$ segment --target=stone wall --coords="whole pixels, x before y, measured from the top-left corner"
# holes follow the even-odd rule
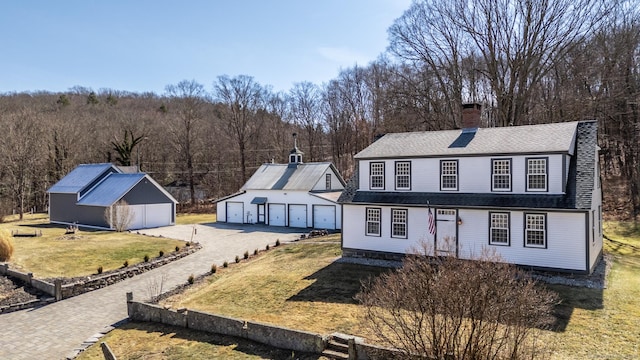
[[[290,329],[278,326],[232,318],[193,310],[181,309],[176,310],[168,309],[157,305],[133,301],[133,296],[129,292],[127,299],[128,316],[132,321],[161,323],[166,325],[182,327],[210,333],[214,333],[248,339],[271,346],[283,349],[320,354],[325,350],[329,337],[314,333]],[[350,353],[350,359],[368,360],[387,359],[398,354],[392,350],[364,343],[363,339],[358,338],[352,345],[353,349]]]
[[[71,283],[63,284],[66,279],[46,279],[42,280],[34,278],[32,273],[26,273],[11,269],[7,263],[0,264],[0,275],[17,279],[34,288],[42,292],[55,298],[56,301],[75,296],[87,292],[111,285],[118,282],[174,261],[186,256],[200,249],[201,244],[194,244],[190,246],[164,256],[153,259],[147,262],[97,275],[93,275],[81,278],[76,278]]]

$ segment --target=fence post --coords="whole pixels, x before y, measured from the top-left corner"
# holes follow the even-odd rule
[[[55,279],[54,282],[54,293],[55,301],[59,301],[63,299],[62,288],[62,280],[60,279]]]

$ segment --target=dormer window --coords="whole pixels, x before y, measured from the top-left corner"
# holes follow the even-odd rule
[[[384,190],[385,183],[384,178],[384,162],[371,162],[370,165],[370,189],[375,190]]]
[[[407,161],[399,161],[395,163],[395,174],[396,172],[395,184],[396,190],[411,190],[411,162]]]
[[[547,191],[547,158],[526,158],[527,164],[527,191]]]
[[[511,191],[511,159],[492,159],[492,191]]]
[[[458,160],[442,160],[440,163],[440,180],[441,190],[458,190]]]

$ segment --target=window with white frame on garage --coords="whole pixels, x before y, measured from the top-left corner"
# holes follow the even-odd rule
[[[395,238],[407,238],[407,216],[408,210],[404,209],[392,209],[391,214],[392,222],[391,226],[392,230],[391,236]]]
[[[367,213],[366,216],[367,216],[366,225],[366,236],[380,236],[381,234],[380,220],[381,220],[381,208],[366,208]]]
[[[330,190],[332,188],[332,184],[331,183],[332,177],[330,173],[329,174],[325,174],[325,186],[327,190]]]
[[[525,214],[525,246],[527,247],[546,248],[546,231],[547,233],[546,224],[546,214]]]
[[[511,191],[511,159],[492,159],[492,191]]]
[[[395,186],[397,190],[410,190],[411,186],[411,161],[399,161],[395,163],[395,176],[396,174],[395,182]]]
[[[510,243],[510,238],[509,213],[497,212],[490,212],[489,215],[490,219],[489,230],[490,231],[489,242],[492,245],[504,245],[508,246]]]
[[[370,189],[384,189],[384,162],[371,162],[370,165]]]

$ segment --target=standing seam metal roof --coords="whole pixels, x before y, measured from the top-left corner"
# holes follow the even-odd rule
[[[240,190],[299,190],[308,191],[312,189],[321,178],[322,175],[331,167],[331,163],[327,162],[320,163],[301,163],[296,166],[292,166],[289,164],[262,164]]]
[[[96,178],[112,167],[117,170],[111,163],[102,163],[100,164],[83,164],[79,165],[55,184],[48,189],[48,192],[53,193],[77,193],[84,189],[88,185],[92,183]]]
[[[127,192],[147,175],[144,173],[134,173],[132,174],[111,174],[102,182],[83,197],[78,203],[78,205],[86,205],[107,207],[112,205],[122,198]]]

